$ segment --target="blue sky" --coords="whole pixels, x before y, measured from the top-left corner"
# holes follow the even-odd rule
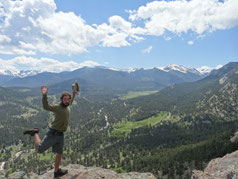
[[[0,2],[0,72],[7,70],[17,71],[24,70],[52,71],[57,72],[67,70],[72,70],[85,66],[95,66],[99,65],[120,68],[149,68],[166,66],[170,64],[174,64],[197,68],[204,66],[214,67],[225,64],[232,61],[238,61],[238,0],[227,0],[223,1],[213,0],[172,0],[161,1],[145,0],[122,0],[118,1],[106,0],[90,0],[84,1],[72,0],[4,0]]]

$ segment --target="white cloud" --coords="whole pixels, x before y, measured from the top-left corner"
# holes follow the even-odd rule
[[[147,48],[142,50],[141,53],[146,54],[150,53],[152,49],[152,46],[150,46]]]
[[[113,16],[108,18],[108,22],[98,24],[88,25],[83,18],[71,12],[56,12],[57,7],[54,0],[5,0],[0,2],[0,53],[5,54],[32,55],[40,52],[54,54],[66,54],[68,55],[86,52],[88,48],[93,46],[114,47],[129,46],[134,42],[140,42],[148,35],[152,35],[159,36],[164,35],[167,30],[178,35],[189,32],[195,32],[199,35],[221,29],[221,30],[230,28],[238,24],[238,0],[224,0],[224,3],[217,0],[194,0],[154,1],[140,7],[136,10],[129,10],[130,15],[128,21],[119,16]],[[143,26],[136,26],[138,20],[142,20]]]
[[[10,42],[12,40],[10,38],[5,35],[0,35],[0,43],[5,42]]]
[[[81,63],[80,63],[78,68],[87,67],[92,67],[99,66],[101,65],[96,62],[92,61],[85,61]]]
[[[193,41],[189,41],[187,42],[189,45],[193,45],[195,43]]]
[[[132,24],[121,17],[119,16],[113,16],[109,18],[109,25],[105,23],[104,23],[100,25],[96,26],[97,30],[103,33],[104,34],[104,38],[101,40],[100,44],[104,47],[114,47],[129,46],[132,44],[128,41],[132,41],[137,42],[142,40],[145,38],[140,37],[137,35],[135,34],[144,34],[142,33],[143,29],[142,28],[132,27]]]
[[[19,1],[5,0],[0,3],[0,53],[9,54],[35,54],[39,52],[55,54],[55,53],[66,54],[78,54],[87,51],[87,48],[93,46],[117,47],[130,45],[130,41],[138,41],[143,39],[135,34],[135,31],[141,31],[143,29],[133,28],[131,23],[118,16],[109,17],[108,24],[104,23],[100,25],[93,24],[92,26],[86,24],[85,20],[71,12],[66,13],[64,12],[56,12],[56,5],[54,0],[23,0]]]
[[[96,62],[90,61],[85,61],[81,63],[78,63],[73,61],[61,62],[57,60],[48,58],[41,58],[37,59],[37,58],[23,56],[19,56],[12,59],[6,60],[0,59],[0,67],[1,71],[8,70],[14,71],[27,70],[34,70],[38,71],[43,72],[43,71],[54,72],[71,71],[76,69],[81,68],[85,66],[90,67],[97,66],[101,65]]]
[[[108,36],[104,38],[102,45],[102,46],[107,47],[114,47],[129,46],[130,44],[126,39],[128,36],[128,34],[124,33],[114,33],[116,34],[108,35]]]
[[[196,32],[198,34],[202,34],[206,32],[210,32],[221,29],[227,29],[232,27],[238,24],[238,0],[225,0],[224,2],[220,2],[217,0],[192,0],[188,1],[182,0],[176,0],[174,1],[155,1],[148,3],[144,6],[139,7],[137,11],[130,11],[130,20],[134,21],[137,20],[143,20],[145,23],[145,29],[147,30],[147,34],[159,36],[164,34],[167,31],[180,35],[182,33],[186,33],[190,31]]]
[[[114,28],[118,29],[124,32],[126,32],[130,30],[132,26],[130,22],[125,21],[122,17],[118,16],[113,16],[109,18],[109,22],[111,27]]]
[[[167,41],[171,40],[173,38],[166,36],[164,36],[164,39]]]

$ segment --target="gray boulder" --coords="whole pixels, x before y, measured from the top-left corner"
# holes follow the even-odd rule
[[[196,170],[193,171],[192,179],[238,179],[238,151],[235,151],[235,152],[228,154],[221,158],[217,158],[210,161],[204,171]]]
[[[81,165],[73,164],[71,164],[64,167],[62,168],[68,170],[68,174],[65,175],[60,178],[63,179],[156,179],[156,177],[151,173],[143,173],[133,172],[120,174],[108,169],[105,169],[97,167],[85,167]],[[46,173],[42,175],[40,175],[34,174],[29,177],[32,179],[52,179],[53,177],[53,170],[51,170]]]

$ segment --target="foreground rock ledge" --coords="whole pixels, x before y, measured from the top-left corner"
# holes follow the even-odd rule
[[[81,165],[73,164],[71,164],[62,168],[64,169],[68,169],[69,173],[61,177],[61,179],[156,179],[156,177],[151,173],[142,173],[134,172],[119,174],[111,170],[107,169],[100,168],[96,167],[85,167]],[[52,179],[53,177],[53,170],[50,171],[42,175],[38,175],[34,174],[31,176],[31,179]]]
[[[238,151],[235,151],[234,153],[228,154],[221,158],[218,158],[211,160],[205,169],[204,172],[199,170],[194,170],[191,178],[194,179],[238,179]]]

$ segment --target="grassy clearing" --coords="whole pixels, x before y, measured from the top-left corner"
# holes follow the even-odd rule
[[[22,92],[31,92],[33,90],[31,89],[20,89],[17,91]]]
[[[161,121],[161,120],[166,119],[166,117],[169,115],[165,112],[162,112],[158,114],[157,115],[147,119],[139,121],[135,121],[121,122],[117,123],[114,130],[112,131],[112,135],[117,137],[120,138],[126,136],[130,133],[132,129],[135,129],[146,126],[151,126],[155,125]]]
[[[118,167],[118,163],[116,161],[115,163],[115,167],[113,168],[109,168],[112,170],[118,173],[125,173],[128,172],[121,167]]]
[[[38,159],[40,160],[44,160],[53,161],[55,157],[55,155],[54,154],[50,152],[51,153],[45,152],[45,154],[39,155],[37,155]]]
[[[137,91],[132,91],[120,97],[119,99],[124,100],[126,100],[134,98],[141,96],[149,95],[155,93],[159,91],[141,91],[135,92]]]

